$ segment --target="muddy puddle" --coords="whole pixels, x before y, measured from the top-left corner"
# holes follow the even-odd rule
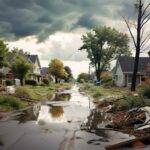
[[[101,113],[101,111],[95,108],[95,106],[90,98],[83,94],[79,93],[77,85],[70,90],[55,94],[50,101],[44,101],[36,105],[32,108],[13,114],[7,118],[0,121],[0,150],[47,150],[104,150],[105,146],[124,141],[135,138],[134,137],[120,132],[109,130],[103,130],[104,126],[110,121],[108,115]]]

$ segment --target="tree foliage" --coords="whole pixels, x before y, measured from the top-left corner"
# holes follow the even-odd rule
[[[80,74],[79,74],[77,78],[77,82],[81,83],[85,82],[89,82],[91,79],[90,80],[90,75],[87,73],[82,73]]]
[[[0,67],[7,66],[8,64],[6,58],[6,57],[8,53],[8,49],[7,44],[4,43],[4,41],[0,40]]]
[[[131,51],[130,53],[129,48],[128,42],[129,44],[129,39],[127,35],[119,32],[116,30],[109,27],[105,27],[99,27],[95,28],[90,32],[89,32],[85,35],[83,35],[82,39],[83,43],[82,47],[78,50],[86,50],[87,53],[92,65],[95,67],[96,77],[97,75],[97,80],[100,81],[100,77],[102,72],[108,70],[110,66],[110,62],[115,59],[116,59],[120,56],[129,55],[131,55]]]
[[[16,56],[13,63],[11,67],[12,70],[14,75],[18,78],[20,79],[21,83],[22,86],[23,84],[25,76],[26,77],[30,70],[32,66],[27,60],[28,59],[23,58],[25,57],[20,56]]]
[[[73,79],[73,77],[71,69],[69,66],[65,66],[64,68],[66,73],[67,73],[66,78],[65,76],[65,81],[68,82]]]
[[[51,75],[55,77],[55,82],[57,83],[59,79],[62,79],[67,76],[67,74],[64,68],[63,62],[58,59],[55,59],[51,60],[51,61],[49,65],[49,70]]]

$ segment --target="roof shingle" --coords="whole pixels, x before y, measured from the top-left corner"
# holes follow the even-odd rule
[[[118,60],[121,66],[123,72],[126,73],[124,72],[129,72],[129,73],[133,72],[134,68],[134,59],[136,58],[132,57],[122,56],[123,57],[119,57]],[[150,64],[150,58],[148,57],[140,57],[139,60],[138,73],[143,73],[145,70],[148,64],[149,62]]]

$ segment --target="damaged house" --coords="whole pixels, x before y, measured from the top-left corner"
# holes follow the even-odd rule
[[[132,81],[132,77],[134,66],[134,57],[130,57],[124,56],[123,57],[119,57],[116,63],[116,65],[113,70],[113,77],[114,83],[116,86],[123,87],[130,86]],[[137,84],[141,84],[143,82],[150,82],[150,57],[140,57],[139,60],[138,72],[137,77]]]

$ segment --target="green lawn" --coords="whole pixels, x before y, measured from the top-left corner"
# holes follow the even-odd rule
[[[39,101],[47,99],[50,100],[53,94],[54,93],[59,89],[68,89],[72,87],[72,84],[70,83],[64,83],[56,84],[52,83],[48,86],[26,86],[28,85],[18,87],[16,90],[16,93],[12,95],[5,95],[0,94],[0,111],[6,111],[17,110],[29,106],[29,101],[34,103]]]
[[[72,84],[70,83],[62,83],[56,84],[52,83],[48,86],[27,86],[19,87],[16,91],[16,95],[19,97],[21,97],[33,100],[37,100],[50,99],[53,93],[57,91],[59,89],[67,89],[71,88]]]
[[[130,91],[128,88],[110,87],[98,86],[94,86],[94,84],[87,83],[85,84],[81,84],[80,86],[80,90],[86,93],[94,98],[94,101],[100,104],[106,103],[113,102],[113,103],[115,110],[126,110],[137,107],[144,106],[145,104],[141,95],[134,96]]]
[[[22,108],[24,108],[28,106],[27,102],[23,101],[22,101],[16,97],[15,96],[7,95],[0,95],[0,111],[4,112],[9,111],[18,110]]]
[[[84,91],[88,94],[92,96],[96,99],[99,99],[105,97],[112,97],[116,96],[120,97],[128,93],[130,91],[126,88],[122,88],[114,87],[108,88],[101,86],[94,86],[93,84],[87,83],[86,84],[82,84],[80,87],[80,90],[83,91]]]

